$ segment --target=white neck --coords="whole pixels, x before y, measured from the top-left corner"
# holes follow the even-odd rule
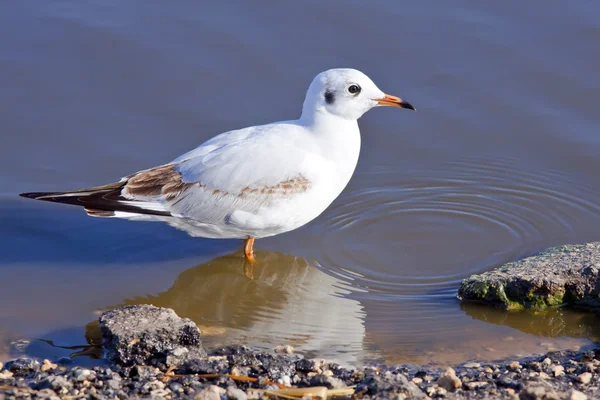
[[[357,120],[348,120],[329,113],[326,110],[322,109],[311,113],[304,112],[297,123],[307,128],[313,135],[321,150],[321,156],[326,159],[333,161],[340,173],[338,182],[341,186],[340,191],[347,183],[351,177],[357,164],[360,151],[361,143],[360,132]]]
[[[301,125],[311,129],[314,133],[325,133],[358,130],[358,125],[357,120],[350,120],[331,114],[325,108],[308,109],[305,107],[300,118],[296,121]]]

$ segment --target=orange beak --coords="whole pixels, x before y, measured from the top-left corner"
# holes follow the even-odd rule
[[[398,97],[390,95],[385,94],[384,98],[372,99],[375,101],[380,105],[385,106],[390,106],[400,108],[406,108],[415,111],[417,110],[409,103],[405,101]]]

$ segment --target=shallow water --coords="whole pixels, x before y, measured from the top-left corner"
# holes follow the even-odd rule
[[[347,2],[259,2],[203,6],[189,1],[166,7],[156,2],[68,1],[29,5],[20,1],[0,3],[0,169],[0,342],[23,336],[50,339],[61,345],[85,345],[85,327],[103,310],[120,304],[147,303],[170,307],[202,326],[208,347],[241,342],[266,348],[289,342],[309,356],[332,358],[347,364],[370,360],[441,363],[509,358],[559,348],[576,348],[598,340],[597,315],[565,310],[518,314],[459,304],[455,297],[461,279],[552,245],[600,240],[600,139],[598,128],[600,8],[595,2],[491,3],[464,1],[449,3]],[[18,192],[76,188],[106,183],[126,174],[170,160],[216,134],[233,128],[297,117],[307,84],[318,71],[339,66],[355,67],[369,74],[384,91],[408,99],[420,111],[374,110],[361,119],[363,149],[357,171],[348,188],[321,217],[297,231],[257,242],[259,260],[253,281],[246,279],[237,241],[197,240],[164,225],[87,218],[78,208],[29,201],[15,197]],[[44,357],[67,355],[69,351],[38,342],[27,352]],[[0,343],[0,359],[9,357],[5,343]]]

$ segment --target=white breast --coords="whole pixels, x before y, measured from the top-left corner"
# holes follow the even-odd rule
[[[308,151],[300,168],[300,173],[311,182],[311,188],[305,193],[294,198],[282,199],[266,207],[262,208],[255,214],[240,212],[233,212],[230,222],[235,225],[248,231],[248,235],[257,238],[270,236],[289,231],[304,225],[319,216],[340,194],[349,182],[357,165],[360,149],[360,133],[356,123],[344,129],[335,131],[329,130],[327,134],[316,133],[313,139],[317,146],[308,146],[319,151]]]

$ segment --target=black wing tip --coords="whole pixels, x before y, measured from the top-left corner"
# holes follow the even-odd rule
[[[76,196],[70,197],[64,197],[64,201],[61,201],[65,193],[61,192],[28,192],[26,193],[20,193],[18,196],[35,200],[49,201],[58,202],[67,202]]]
[[[36,199],[42,196],[47,195],[52,193],[34,192],[30,192],[28,193],[20,193],[19,196],[21,197],[33,199]]]

